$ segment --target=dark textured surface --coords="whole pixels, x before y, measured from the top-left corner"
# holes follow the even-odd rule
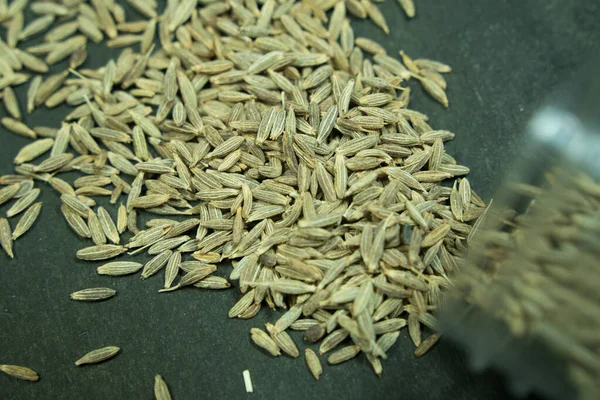
[[[43,187],[43,211],[33,230],[15,243],[16,260],[0,255],[0,363],[27,365],[41,374],[40,382],[32,384],[0,376],[0,399],[107,399],[111,398],[152,399],[153,376],[159,372],[168,383],[175,399],[234,398],[245,396],[241,370],[250,369],[257,398],[305,398],[508,399],[500,378],[490,374],[480,375],[469,373],[463,354],[443,342],[421,360],[414,360],[412,346],[405,330],[385,362],[383,378],[376,377],[363,357],[332,368],[327,365],[319,383],[311,378],[302,359],[271,358],[252,347],[247,330],[278,318],[276,313],[264,309],[253,321],[227,320],[227,311],[239,296],[236,289],[223,292],[189,290],[159,295],[160,276],[141,283],[136,276],[112,279],[95,275],[96,264],[75,260],[75,250],[90,243],[76,238],[59,215],[59,197],[48,187]],[[414,85],[412,108],[429,114],[434,128],[449,129],[458,135],[447,147],[450,154],[473,170],[470,179],[474,188],[485,197],[490,198],[510,155],[519,152],[518,139],[529,116],[544,97],[600,44],[600,7],[597,2],[548,0],[486,2],[478,0],[417,0],[417,17],[408,23],[394,0],[382,4],[393,34],[386,36],[369,22],[354,24],[356,33],[382,42],[393,56],[401,48],[414,58],[426,57],[448,62],[455,70],[448,76],[450,108],[445,110]],[[116,298],[95,305],[69,301],[69,292],[92,286],[108,286],[119,290]],[[29,141],[0,129],[0,174],[12,173],[11,158]],[[73,362],[90,350],[109,345],[121,346],[122,352],[115,359],[100,365],[77,368]],[[45,109],[25,118],[29,125],[57,126],[68,110],[62,107],[51,112]],[[119,52],[93,46],[86,66],[97,67]],[[23,109],[25,87],[18,91]],[[219,273],[225,275],[230,268],[224,266]]]

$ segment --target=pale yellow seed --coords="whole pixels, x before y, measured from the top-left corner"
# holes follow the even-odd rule
[[[317,355],[312,349],[308,348],[305,351],[305,357],[306,363],[310,372],[317,381],[320,376],[323,372],[322,366]]]
[[[119,347],[112,346],[108,346],[100,349],[94,350],[88,353],[75,362],[75,365],[79,366],[87,364],[92,364],[99,363],[114,357],[120,351]]]
[[[161,376],[162,375],[156,375],[155,378],[154,389],[155,399],[158,400],[171,400],[172,398],[167,385],[166,383]]]
[[[0,370],[8,375],[21,380],[33,381],[34,382],[39,380],[39,375],[34,371],[29,368],[21,366],[11,365],[0,365]]]

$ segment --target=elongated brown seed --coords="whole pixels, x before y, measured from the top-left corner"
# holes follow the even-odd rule
[[[6,213],[7,217],[12,217],[24,211],[36,200],[40,193],[40,189],[35,188],[30,191],[24,196],[17,200],[13,205]]]
[[[135,262],[121,261],[116,261],[105,264],[97,268],[97,273],[101,275],[118,276],[126,275],[138,272],[143,266],[143,264]]]
[[[77,366],[88,364],[96,364],[115,357],[120,350],[120,348],[115,346],[110,346],[94,350],[86,354],[74,363]]]
[[[39,375],[34,371],[29,368],[21,366],[11,365],[0,365],[0,370],[6,374],[17,379],[30,381],[34,382],[39,380]]]
[[[166,383],[161,376],[162,375],[156,375],[155,378],[154,387],[154,391],[155,399],[158,400],[171,400],[172,398],[167,385]]]
[[[414,353],[416,357],[420,357],[424,355],[426,353],[438,342],[441,335],[438,333],[436,333],[429,336],[429,337],[422,341],[420,345],[415,349],[415,353]]]
[[[357,345],[350,345],[352,346],[347,346],[331,354],[328,358],[328,363],[332,365],[342,363],[356,356],[360,351],[360,347]]]
[[[305,351],[305,357],[306,363],[310,372],[317,381],[320,376],[323,372],[322,366],[318,357],[312,349],[308,348]]]
[[[274,325],[267,323],[266,328],[275,342],[282,351],[288,355],[294,358],[299,357],[299,351],[293,340],[285,330],[280,332],[275,329]]]
[[[35,139],[37,137],[37,133],[31,129],[23,123],[17,120],[7,117],[1,119],[2,124],[10,131],[17,134],[31,139]]]
[[[98,218],[103,231],[106,236],[109,240],[115,244],[119,244],[120,240],[119,233],[115,224],[110,215],[103,207],[99,207],[97,211],[98,213]]]
[[[17,224],[12,234],[12,240],[14,241],[28,231],[35,222],[38,217],[41,210],[42,204],[41,202],[37,202],[29,207],[23,215]]]
[[[77,258],[84,260],[103,260],[116,257],[126,251],[125,247],[117,245],[99,245],[97,246],[93,246],[82,249],[77,252]]]
[[[268,334],[262,330],[257,328],[251,328],[250,332],[251,334],[251,338],[256,345],[264,349],[269,353],[274,356],[278,356],[281,354],[280,350],[278,346]]]
[[[99,301],[111,298],[116,294],[116,290],[109,288],[104,288],[93,288],[85,289],[71,293],[70,297],[74,300],[81,301]]]
[[[13,242],[10,224],[6,218],[0,218],[0,244],[4,250],[10,258],[14,258],[12,246]]]
[[[5,203],[10,200],[19,192],[20,188],[20,184],[18,183],[14,183],[4,188],[0,189],[0,205]]]
[[[86,223],[81,216],[74,212],[65,205],[61,206],[61,211],[67,223],[79,236],[83,238],[87,238],[91,237],[91,233]]]

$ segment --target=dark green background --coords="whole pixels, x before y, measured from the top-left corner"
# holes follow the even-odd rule
[[[111,398],[152,399],[154,374],[162,374],[176,399],[246,397],[241,371],[250,369],[255,389],[254,398],[292,398],[507,399],[501,378],[491,374],[480,375],[469,373],[464,355],[444,342],[422,359],[414,360],[412,346],[405,330],[384,364],[383,378],[377,378],[363,357],[335,367],[326,366],[320,381],[316,383],[307,371],[303,359],[271,358],[254,348],[249,339],[248,328],[276,320],[278,314],[264,309],[253,321],[227,320],[227,311],[239,296],[237,288],[224,292],[188,290],[158,295],[162,280],[158,276],[141,283],[137,276],[119,278],[96,276],[94,264],[76,260],[75,251],[90,243],[77,238],[60,216],[58,195],[44,185],[41,197],[45,205],[34,229],[15,243],[16,260],[0,255],[0,363],[27,365],[40,373],[42,379],[35,385],[0,376],[0,399],[107,399]],[[529,116],[550,92],[590,55],[600,44],[600,7],[597,1],[577,0],[484,1],[480,0],[417,0],[417,17],[409,23],[394,0],[388,0],[381,5],[393,33],[387,36],[368,21],[353,24],[357,36],[365,36],[383,43],[392,56],[401,48],[414,58],[425,57],[445,61],[455,69],[448,77],[450,108],[445,110],[414,85],[412,108],[429,114],[433,127],[455,131],[457,137],[446,148],[461,163],[470,167],[472,187],[489,200],[511,155],[519,152],[518,140]],[[119,290],[116,298],[96,305],[69,301],[69,292],[93,286],[108,286]],[[1,129],[0,174],[12,173],[12,157],[29,141]],[[123,352],[108,363],[76,369],[73,362],[89,350],[108,345],[119,345]],[[58,127],[68,108],[41,110],[24,119],[30,126],[43,125]],[[90,44],[90,55],[85,67],[99,67],[119,52]],[[18,90],[23,109],[25,85]],[[219,274],[226,275],[230,267],[222,267]],[[301,344],[301,335],[292,336]]]

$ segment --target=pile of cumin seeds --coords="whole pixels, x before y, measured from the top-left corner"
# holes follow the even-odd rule
[[[129,23],[119,2],[105,0],[32,3],[29,8],[44,19],[20,34],[21,15],[28,2],[18,0],[0,10],[0,19],[8,27],[2,47],[0,87],[11,116],[1,119],[6,129],[35,140],[15,157],[15,174],[0,177],[2,203],[16,198],[9,216],[24,213],[13,235],[9,220],[0,218],[0,240],[7,253],[12,254],[12,240],[31,228],[40,210],[32,210],[39,191],[34,182],[57,192],[65,219],[76,235],[91,239],[90,246],[77,251],[78,258],[95,262],[121,257],[98,267],[98,274],[116,276],[140,273],[143,280],[164,271],[163,293],[190,286],[208,289],[226,289],[236,280],[243,296],[229,311],[229,318],[252,318],[263,306],[287,310],[277,322],[253,330],[252,339],[271,354],[300,355],[287,329],[304,331],[306,342],[319,343],[318,352],[334,365],[364,353],[378,375],[382,373],[382,361],[405,325],[416,347],[422,343],[421,325],[436,329],[435,311],[441,290],[450,284],[450,276],[461,262],[469,234],[486,207],[463,176],[470,171],[444,151],[444,142],[455,137],[450,131],[432,129],[426,115],[408,108],[411,91],[405,83],[414,77],[432,97],[447,107],[444,77],[451,67],[429,59],[413,59],[402,51],[398,60],[370,39],[355,37],[349,17],[369,18],[387,31],[387,23],[375,4],[369,1],[282,2],[170,0],[162,11],[153,2],[133,1],[128,2],[144,19]],[[10,88],[28,81],[27,113],[65,103],[74,107],[60,127],[29,127],[19,119],[25,117]],[[100,42],[107,38],[107,46],[125,48],[117,58],[96,69],[85,68],[87,41]],[[104,300],[114,295],[103,288],[89,288],[72,293],[75,300]],[[67,60],[69,69],[43,77],[15,71],[46,73],[49,65]],[[229,279],[214,274],[221,262],[232,261]],[[44,44],[28,47],[22,42],[32,35],[44,35]],[[314,377],[321,375],[312,353],[308,362]],[[153,257],[145,265],[134,260],[140,252]],[[70,183],[62,177],[65,172],[76,172],[81,176]],[[140,228],[139,219],[150,214],[157,215]],[[409,16],[411,1],[401,2]],[[432,338],[417,353],[431,347]]]

